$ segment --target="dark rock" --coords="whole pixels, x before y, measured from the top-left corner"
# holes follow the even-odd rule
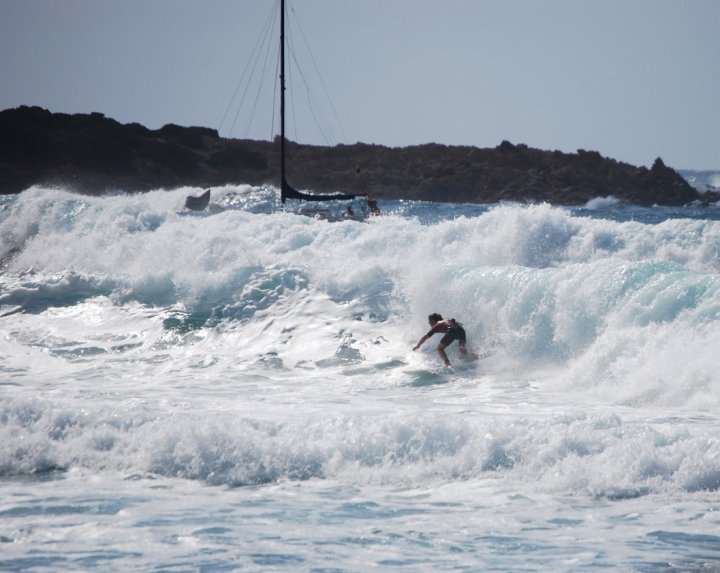
[[[202,195],[198,196],[187,196],[185,206],[188,209],[196,211],[201,211],[207,208],[210,198],[210,189],[207,189]]]
[[[504,141],[494,149],[433,144],[394,148],[360,143],[330,147],[302,145],[287,141],[287,178],[294,187],[321,193],[346,192],[368,194],[380,199],[417,199],[452,202],[491,203],[502,201],[545,202],[568,205],[583,204],[596,197],[612,195],[621,200],[641,205],[684,205],[702,200],[699,192],[658,157],[650,170],[602,157],[597,151],[578,150],[576,154],[539,150]],[[226,184],[279,184],[279,146],[276,142],[224,139],[213,129],[170,124],[153,131],[136,123],[122,124],[99,113],[81,114],[55,114],[38,107],[22,107],[0,112],[0,194],[18,193],[35,184],[67,186],[83,193],[130,192],[185,186],[207,187]]]

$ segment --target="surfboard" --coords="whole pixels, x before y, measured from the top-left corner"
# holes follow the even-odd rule
[[[424,369],[404,370],[403,372],[412,378],[411,386],[425,386],[446,383],[452,373],[452,368],[445,368],[432,370]]]
[[[466,360],[453,363],[451,366],[440,366],[433,368],[425,369],[421,368],[417,369],[405,369],[402,371],[413,379],[412,386],[420,386],[444,383],[455,377],[462,377],[474,373],[476,370],[477,364],[476,360]]]

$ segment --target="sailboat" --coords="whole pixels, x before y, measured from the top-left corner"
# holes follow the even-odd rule
[[[364,220],[371,214],[375,215],[379,213],[376,202],[365,195],[347,193],[325,194],[308,193],[299,191],[289,184],[286,177],[285,97],[286,87],[285,53],[286,45],[285,37],[286,31],[286,0],[280,0],[280,80],[279,84],[280,106],[280,201],[283,210],[333,221],[346,220]],[[209,200],[209,189],[200,197],[187,197],[186,208],[193,210],[202,210],[207,207]],[[300,203],[298,207],[291,209],[286,205],[286,200],[295,200]],[[348,205],[343,209],[338,207],[337,201],[353,201],[354,205]],[[329,207],[331,201],[334,208]],[[362,199],[360,203],[355,200]]]
[[[288,184],[286,177],[285,145],[286,141],[285,134],[285,6],[286,0],[281,0],[280,8],[280,141],[281,189],[281,203],[285,209],[286,199],[295,199],[316,204],[321,202],[334,201],[351,201],[356,199],[356,194],[335,194],[329,195],[309,194],[298,191]],[[349,207],[340,215],[333,216],[329,210],[312,207],[300,208],[299,213],[334,220],[341,218],[364,219],[368,213],[368,209],[364,209],[362,213],[357,213]],[[367,204],[367,197],[365,203]]]

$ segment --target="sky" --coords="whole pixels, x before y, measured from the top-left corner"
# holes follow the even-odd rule
[[[676,169],[720,169],[720,0],[289,0],[289,36],[293,49],[289,58],[288,138],[305,144],[366,143],[397,146],[431,143],[494,147],[504,140],[536,148],[569,152],[584,148],[633,165],[651,166],[657,156]],[[122,123],[136,122],[154,130],[168,123],[216,128],[222,136],[270,139],[276,132],[277,27],[269,18],[278,0],[0,0],[0,110],[26,105],[38,105],[53,112],[78,113],[100,112]],[[250,73],[254,52],[261,53],[256,71],[265,68],[266,87],[256,87]],[[262,42],[266,22],[273,35],[269,51]]]

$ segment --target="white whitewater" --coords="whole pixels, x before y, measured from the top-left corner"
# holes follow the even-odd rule
[[[274,188],[212,188],[214,209],[207,213],[184,212],[184,199],[199,189],[97,198],[78,196],[61,189],[36,188],[0,200],[0,569],[14,571],[139,571],[302,570],[309,571],[550,570],[696,571],[720,568],[720,211],[636,209],[607,198],[574,210],[542,205],[469,206],[394,202],[380,205],[385,215],[362,222],[333,223],[276,211]],[[453,345],[448,352],[457,369],[442,371],[432,338],[418,353],[410,350],[425,331],[430,311],[455,317],[465,325],[471,347],[491,355],[473,364],[463,363]]]

